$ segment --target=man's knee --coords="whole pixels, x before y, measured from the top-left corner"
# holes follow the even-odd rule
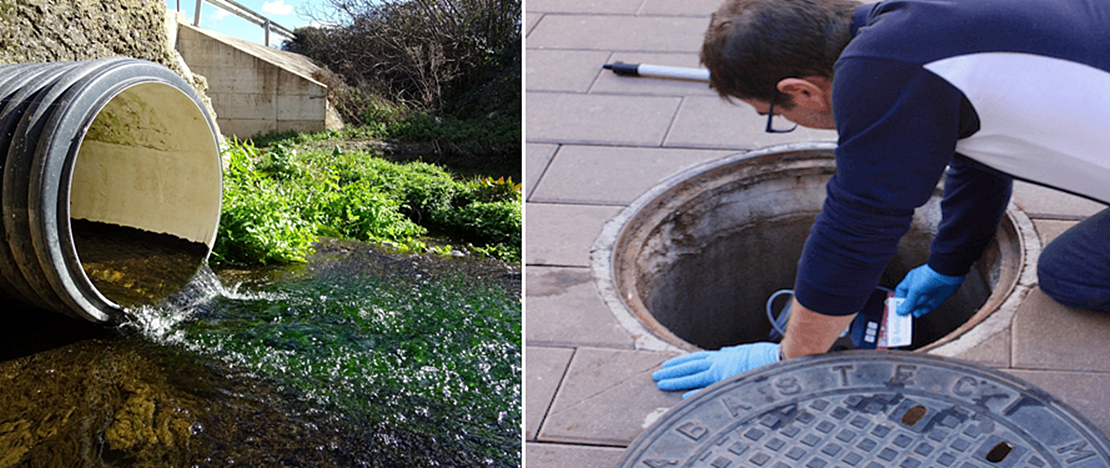
[[[1075,284],[1057,275],[1057,271],[1051,268],[1046,268],[1042,263],[1038,263],[1038,281],[1040,289],[1048,296],[1060,303],[1074,307],[1079,307],[1073,300],[1078,294],[1078,289]]]
[[[1084,278],[1082,265],[1072,258],[1068,258],[1059,244],[1054,243],[1048,245],[1040,257],[1037,270],[1039,286],[1044,293],[1061,304],[1072,307],[1092,310],[1104,313],[1110,314],[1110,284],[1099,284],[1090,282],[1090,278]]]

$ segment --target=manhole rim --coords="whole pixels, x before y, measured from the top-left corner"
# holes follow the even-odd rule
[[[664,197],[684,183],[695,178],[750,159],[787,153],[803,154],[834,151],[837,146],[835,142],[806,142],[771,146],[737,154],[687,168],[668,177],[645,192],[604,225],[590,250],[592,276],[598,291],[606,305],[617,321],[633,337],[635,349],[679,353],[702,350],[675,335],[654,319],[648,310],[637,311],[624,296],[616,271],[617,255],[627,232],[640,220],[648,215],[648,207],[663,203]],[[1008,328],[1020,303],[1036,285],[1036,260],[1041,250],[1041,243],[1032,222],[1024,212],[1011,200],[1004,216],[1013,226],[1012,241],[1017,244],[1017,264],[1013,279],[1005,283],[1002,291],[992,291],[987,303],[978,309],[966,322],[941,338],[915,351],[951,357],[973,348]]]

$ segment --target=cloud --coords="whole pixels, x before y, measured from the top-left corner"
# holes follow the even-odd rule
[[[269,14],[282,16],[291,14],[294,10],[294,6],[285,4],[284,0],[277,0],[273,2],[265,2],[262,7],[262,11]]]
[[[206,19],[212,22],[219,22],[231,14],[225,10],[217,8],[212,12],[205,15],[205,19]]]

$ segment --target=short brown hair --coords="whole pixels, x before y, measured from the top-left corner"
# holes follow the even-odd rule
[[[819,76],[831,79],[835,61],[851,39],[851,27],[854,10],[860,3],[850,0],[726,0],[717,12],[713,14],[700,55],[701,62],[710,70],[710,86],[726,99],[736,98],[751,99],[769,102],[774,98],[777,83],[785,78],[796,77]],[[774,105],[789,109],[793,104],[788,97],[782,95]]]

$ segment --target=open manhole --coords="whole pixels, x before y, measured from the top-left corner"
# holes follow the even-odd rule
[[[835,171],[834,143],[809,143],[768,148],[719,160],[678,173],[646,193],[606,226],[591,252],[595,279],[610,309],[636,338],[638,349],[677,350],[717,349],[724,346],[768,340],[771,324],[764,309],[767,299],[776,291],[793,287],[797,263],[813,221],[821,209],[826,195],[825,184]],[[1035,259],[1041,246],[1029,219],[1011,203],[994,239],[957,294],[935,311],[915,321],[912,349],[935,351],[950,356],[974,345],[1006,326],[1017,304],[1035,283]],[[940,219],[941,188],[939,184],[930,201],[916,211],[912,225],[884,274],[880,285],[893,289],[909,270],[925,262]],[[982,330],[971,333],[1002,311],[1002,316]]]
[[[814,356],[776,363],[716,383],[672,409],[630,444],[618,466],[624,468],[702,467],[709,468],[765,467],[775,468],[996,467],[1110,467],[1110,443],[1089,422],[1042,390],[992,369],[933,356],[886,351],[855,351]]]

